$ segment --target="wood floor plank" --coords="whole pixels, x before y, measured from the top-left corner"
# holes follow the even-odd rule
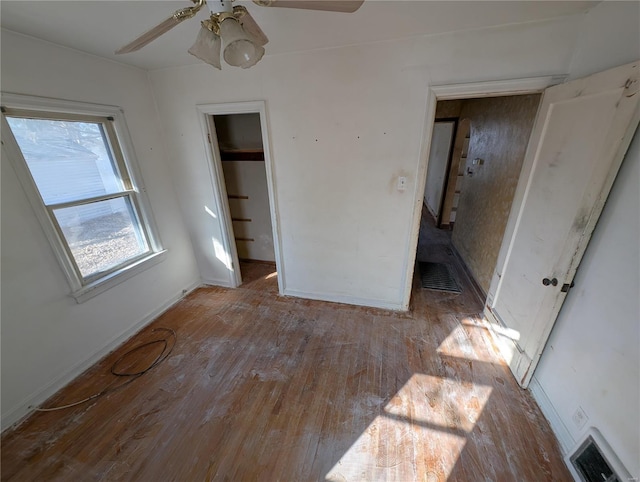
[[[195,291],[51,398],[45,406],[65,404],[99,392],[107,386],[123,382],[109,373],[110,366],[128,350],[160,335],[152,329],[162,327],[174,329],[178,338],[170,356],[161,364],[127,386],[82,405],[58,412],[36,413],[2,436],[2,480],[145,481],[414,481],[571,481],[552,431],[528,391],[521,390],[500,358],[479,318],[483,305],[459,271],[463,292],[454,294],[423,290],[415,279],[411,312],[401,313],[278,296],[274,265],[263,263],[242,264],[244,284],[235,290],[207,287]],[[420,250],[448,260],[448,251],[426,250],[423,243]],[[157,346],[146,353],[149,360],[157,355]]]

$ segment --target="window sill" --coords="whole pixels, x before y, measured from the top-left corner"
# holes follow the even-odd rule
[[[104,277],[94,281],[87,285],[71,293],[78,304],[82,303],[128,279],[157,264],[166,258],[167,249],[154,253]]]

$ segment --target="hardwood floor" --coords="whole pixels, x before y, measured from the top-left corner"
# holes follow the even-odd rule
[[[528,391],[520,390],[477,319],[482,307],[462,274],[458,273],[465,288],[462,294],[437,293],[414,286],[411,312],[399,313],[277,296],[277,277],[268,263],[242,266],[245,284],[236,290],[208,287],[196,290],[129,341],[54,396],[44,406],[69,403],[123,382],[108,371],[115,360],[132,347],[160,337],[152,328],[167,327],[176,331],[178,340],[167,360],[125,387],[80,406],[56,412],[37,413],[2,437],[2,481],[91,481],[95,480],[178,481],[316,481],[571,481],[552,432]],[[447,252],[422,248],[421,256],[450,256]],[[151,361],[159,352],[159,344],[145,349]]]

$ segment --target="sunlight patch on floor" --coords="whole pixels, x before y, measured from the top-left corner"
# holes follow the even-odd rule
[[[413,472],[414,480],[427,480],[430,473],[437,480],[445,480],[451,473],[466,443],[467,436],[473,429],[491,395],[492,387],[474,384],[466,381],[415,373],[390,400],[348,450],[327,474],[326,480],[332,482],[358,480],[398,480],[395,474],[405,474]]]
[[[274,272],[269,274],[264,277],[265,280],[271,279],[275,277],[277,277],[277,271]]]
[[[437,430],[445,429],[458,434],[471,432],[485,405],[491,394],[492,387],[471,383],[466,381],[421,374],[414,374],[383,409],[388,416],[409,424]]]
[[[466,326],[478,327],[491,330],[495,333],[501,336],[517,342],[520,340],[521,336],[520,332],[516,330],[510,328],[495,324],[496,323],[490,324],[485,318],[485,324],[473,323],[474,324],[462,323]]]
[[[377,416],[374,420],[327,474],[325,480],[332,482],[338,482],[362,480],[400,480],[396,474],[406,474],[410,472],[410,467],[414,467],[414,476],[411,480],[421,480],[418,474],[427,471],[420,445],[416,443],[420,432],[432,432],[426,435],[438,440],[438,445],[443,448],[442,457],[437,462],[440,466],[438,474],[447,469],[447,476],[453,467],[466,442],[465,437],[447,433],[438,433],[437,429],[430,429],[412,425],[383,416]]]
[[[483,329],[491,338],[495,344],[501,356],[506,364],[510,365],[517,351],[516,344],[521,340],[521,335],[519,331],[503,326],[484,317],[481,322],[468,323],[467,319],[462,321],[464,325]]]
[[[468,320],[464,320],[462,324],[457,326],[437,348],[437,353],[444,355],[471,360],[487,362],[491,363],[496,361],[495,356],[487,351],[483,341],[479,342],[474,340],[464,327],[469,326],[477,327],[477,322],[470,318]]]

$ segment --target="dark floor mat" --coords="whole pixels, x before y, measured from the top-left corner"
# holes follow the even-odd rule
[[[423,262],[419,262],[421,281],[422,288],[448,292],[460,293],[461,289],[453,274],[451,267],[448,265],[443,263]]]

